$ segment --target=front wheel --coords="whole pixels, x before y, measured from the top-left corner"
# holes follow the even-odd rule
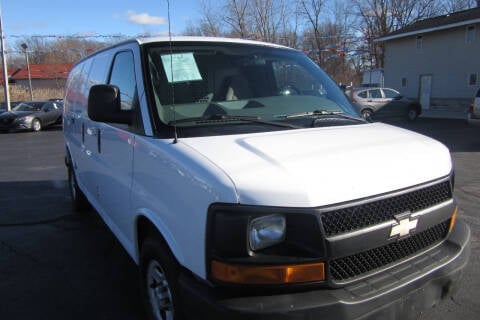
[[[40,120],[36,118],[32,120],[32,130],[35,132],[41,131],[42,129],[42,125]]]
[[[147,238],[143,244],[141,249],[140,266],[142,296],[147,314],[148,320],[177,320],[181,319],[178,295],[177,291],[179,270],[179,266],[167,247],[163,242],[153,238]]]

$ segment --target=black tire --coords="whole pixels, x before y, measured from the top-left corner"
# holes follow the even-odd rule
[[[37,132],[41,131],[42,129],[42,125],[41,121],[37,118],[34,118],[32,121],[32,126],[31,124],[32,131]]]
[[[408,110],[407,115],[407,119],[410,121],[414,121],[416,120],[418,116],[418,112],[416,107],[409,107]]]
[[[141,248],[140,259],[140,274],[141,294],[148,320],[161,320],[172,319],[177,320],[182,319],[180,303],[178,292],[178,279],[180,268],[172,254],[165,243],[157,238],[152,237],[145,240]]]
[[[370,109],[363,109],[361,112],[362,115],[365,120],[371,120],[372,118],[373,111]]]
[[[74,170],[73,165],[70,160],[68,167],[68,180],[73,209],[78,212],[87,210],[91,207],[86,197],[83,193],[78,186]]]

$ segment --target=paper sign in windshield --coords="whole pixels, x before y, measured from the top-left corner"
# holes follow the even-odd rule
[[[194,53],[178,53],[180,54],[162,55],[161,57],[164,69],[169,83],[185,82],[190,81],[195,81],[202,80],[202,78],[195,60],[193,54]]]

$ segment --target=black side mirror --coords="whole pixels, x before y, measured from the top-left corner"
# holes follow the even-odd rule
[[[130,124],[132,123],[132,114],[130,110],[121,110],[120,105],[120,91],[117,86],[100,84],[102,85],[93,85],[90,89],[88,97],[88,115],[91,120],[99,122]]]

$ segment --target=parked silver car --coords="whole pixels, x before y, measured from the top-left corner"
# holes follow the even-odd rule
[[[346,91],[346,95],[361,109],[359,111],[365,119],[375,118],[400,117],[406,117],[410,120],[415,120],[421,113],[421,105],[415,100],[404,97],[396,90],[389,88],[354,88]]]
[[[472,102],[467,115],[467,119],[469,124],[473,124],[480,125],[480,88],[479,88]]]

